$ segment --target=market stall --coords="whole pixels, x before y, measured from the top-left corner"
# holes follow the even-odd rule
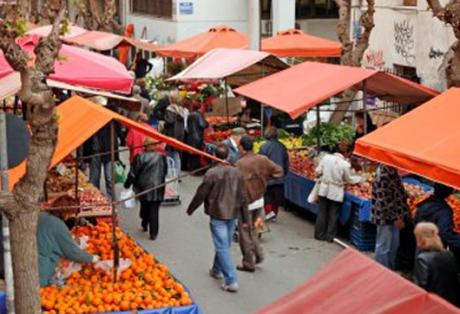
[[[263,39],[261,43],[261,50],[272,54],[279,57],[340,57],[342,49],[341,43],[334,41],[306,34],[300,30],[296,29],[290,29],[278,32],[275,36]]]
[[[436,295],[426,291],[405,279],[401,276],[382,266],[370,258],[348,247],[333,259],[314,276],[291,292],[256,312],[262,314],[304,313],[306,308],[310,314],[324,314],[384,313],[389,314],[410,313],[427,314],[442,313],[449,314],[460,313],[459,309]]]
[[[287,113],[292,117],[296,118],[315,105],[318,113],[321,109],[319,104],[336,95],[348,88],[360,89],[365,87],[364,93],[403,104],[426,101],[439,94],[423,86],[389,74],[367,69],[311,62],[303,63],[236,89],[236,93],[259,101],[267,105]],[[373,174],[371,165],[366,165],[366,172],[357,174],[367,177],[367,182],[359,185],[349,186],[340,213],[340,222],[345,224],[351,221],[351,230],[350,235],[352,242],[361,250],[373,250],[375,238],[375,227],[369,223],[371,206],[371,186]],[[285,196],[287,200],[304,209],[317,214],[318,206],[306,202],[315,182],[314,171],[315,166],[314,155],[314,150],[310,149],[310,153],[296,151],[290,152],[291,172],[287,174],[285,182]],[[351,141],[355,133],[345,124],[335,129],[330,125],[323,123],[313,128],[307,136],[308,141],[305,146],[321,148],[325,146],[334,147],[341,138]],[[408,185],[409,190],[419,190]],[[304,73],[316,73],[308,77]]]
[[[226,48],[247,49],[249,46],[249,40],[246,35],[237,31],[233,28],[223,25],[211,28],[206,32],[201,33],[192,37],[158,49],[156,51],[157,54],[164,57],[183,58],[196,58],[216,48]]]

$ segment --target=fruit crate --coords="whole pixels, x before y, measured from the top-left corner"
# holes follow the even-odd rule
[[[359,215],[358,210],[354,209],[352,213],[352,217],[350,235],[350,242],[355,246],[361,251],[374,251],[375,247],[376,235],[376,226],[369,222],[364,222],[359,220]]]

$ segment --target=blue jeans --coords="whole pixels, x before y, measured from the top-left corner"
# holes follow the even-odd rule
[[[236,224],[236,219],[224,220],[217,219],[211,218],[210,225],[211,232],[214,245],[215,249],[215,255],[212,270],[217,274],[223,273],[225,280],[225,284],[228,285],[232,284],[236,282],[236,270],[231,258],[230,249],[231,248],[233,232],[234,232]]]
[[[375,260],[379,263],[391,269],[395,269],[395,262],[399,245],[399,236],[400,230],[393,224],[389,225],[378,225],[377,228],[376,242],[375,253]]]
[[[175,150],[167,150],[167,155],[174,160],[175,166],[177,172],[176,174],[178,177],[181,173],[181,159],[179,151]]]

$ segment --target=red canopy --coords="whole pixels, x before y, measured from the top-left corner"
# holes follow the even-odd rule
[[[133,83],[133,79],[129,74],[125,67],[114,58],[106,56],[76,47],[65,45],[63,44],[59,55],[62,59],[55,62],[55,72],[49,76],[50,80],[92,88],[129,94]],[[33,51],[40,38],[38,35],[31,35],[18,40],[19,45],[33,57]],[[0,76],[7,74],[14,72],[5,59],[3,53],[0,56]]]
[[[219,159],[174,139],[161,134],[154,129],[139,124],[125,117],[111,111],[88,100],[75,95],[57,107],[57,113],[59,116],[59,126],[58,141],[56,149],[52,159],[50,167],[57,165],[60,162],[68,155],[73,152],[89,138],[110,121],[115,120],[130,128],[134,128],[149,137],[156,139],[177,149],[207,157],[214,160],[220,161]],[[18,180],[25,174],[26,162],[23,163],[9,171],[9,180],[11,190]]]
[[[402,104],[424,102],[439,94],[437,91],[396,76],[386,73],[363,68],[312,62],[305,62],[285,70],[243,86],[234,91],[239,94],[256,100],[262,103],[285,112],[294,118],[299,116],[312,107],[340,93],[350,87],[361,88],[364,81],[367,93],[388,100],[394,101]]]
[[[278,35],[262,40],[262,50],[279,57],[340,57],[342,48],[342,45],[338,42],[325,39],[306,34],[300,30],[294,29],[289,29],[289,30],[278,32]]]
[[[247,36],[228,26],[216,26],[203,33],[165,47],[157,49],[157,54],[165,57],[188,58],[194,58],[200,56],[213,49],[218,48],[226,48],[247,49],[249,46],[249,40]]]
[[[355,154],[402,169],[460,189],[460,131],[458,118],[460,114],[460,108],[459,104],[460,94],[460,88],[452,88],[446,92],[379,129],[358,140],[355,147]]]
[[[372,260],[366,256],[352,249],[348,248],[336,257],[315,276],[293,291],[257,312],[259,314],[305,313],[314,314],[352,314],[361,313],[384,314],[449,314],[460,313],[459,309],[434,294],[429,293]]]

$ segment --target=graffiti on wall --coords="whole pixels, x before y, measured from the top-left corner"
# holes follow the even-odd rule
[[[379,49],[380,50],[374,50],[370,49],[366,54],[365,57],[365,61],[368,67],[378,70],[383,70],[385,66],[385,63],[383,50]]]
[[[414,50],[415,46],[414,33],[414,26],[409,23],[408,19],[403,21],[394,23],[394,46],[396,53],[403,57],[408,64],[413,64],[415,61],[415,57]]]
[[[430,59],[436,59],[441,58],[444,54],[441,50],[433,48],[432,46],[428,55]]]

